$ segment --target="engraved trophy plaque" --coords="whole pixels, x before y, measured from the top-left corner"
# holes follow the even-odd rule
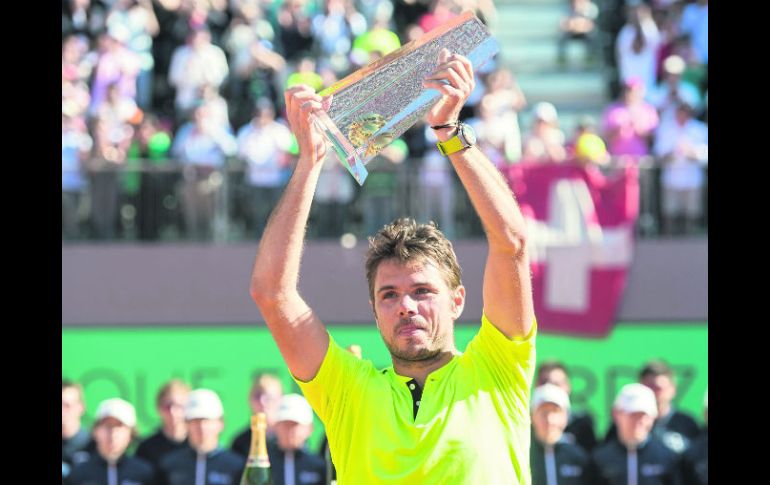
[[[437,90],[423,88],[422,81],[436,69],[440,50],[444,48],[468,58],[476,70],[499,51],[499,45],[479,19],[471,12],[467,12],[438,27],[382,58],[360,69],[320,92],[321,97],[332,95],[329,111],[314,111],[314,121],[324,134],[340,162],[353,176],[362,186],[368,174],[364,165],[385,147],[422,118],[441,96]]]

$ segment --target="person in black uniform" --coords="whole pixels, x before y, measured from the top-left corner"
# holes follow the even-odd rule
[[[70,473],[73,466],[88,459],[95,450],[95,444],[88,430],[82,425],[81,418],[85,411],[85,406],[82,387],[77,383],[63,379],[62,384],[62,479],[66,478]]]
[[[597,443],[593,419],[587,412],[583,412],[569,411],[567,427],[564,432],[564,439],[572,442],[580,446],[585,450],[590,453]],[[535,381],[537,386],[547,383],[551,383],[560,387],[570,396],[572,389],[569,374],[566,367],[562,362],[554,360],[542,362],[538,369]]]
[[[647,363],[641,370],[639,376],[639,382],[650,388],[655,394],[658,412],[658,416],[654,423],[652,434],[673,451],[681,454],[689,447],[690,443],[700,432],[698,425],[690,415],[676,409],[672,403],[677,391],[673,371],[669,365],[661,360],[654,360]],[[613,425],[606,434],[605,441],[616,439],[617,431]]]
[[[156,476],[152,465],[143,459],[125,455],[134,436],[136,421],[135,409],[130,403],[118,398],[104,400],[97,409],[93,434],[96,445],[96,452],[90,455],[87,461],[75,465],[64,483],[68,485],[114,485],[131,483],[133,485],[155,485]]]
[[[219,446],[219,437],[224,427],[222,403],[217,394],[210,389],[195,389],[189,395],[184,415],[188,425],[188,436],[190,446],[170,453],[163,458],[160,463],[159,483],[166,485],[238,485],[241,475],[247,460],[238,454]]]
[[[704,416],[705,426],[697,438],[692,443],[689,449],[684,452],[682,461],[683,477],[683,485],[708,485],[708,392],[706,391],[704,398]]]
[[[267,373],[260,373],[254,379],[249,394],[248,401],[252,415],[261,412],[265,413],[267,424],[267,442],[268,446],[276,446],[276,439],[274,433],[274,428],[275,418],[280,400],[283,394],[283,387],[279,378],[273,374]],[[247,458],[251,442],[251,427],[247,426],[243,431],[236,436],[231,445],[231,450]]]
[[[326,463],[323,458],[307,450],[305,445],[312,432],[313,426],[313,411],[309,404],[304,397],[298,394],[287,394],[282,397],[276,417],[275,430],[277,441],[277,447],[268,448],[268,452],[272,470],[274,485],[284,485],[292,483],[296,485],[324,485],[326,477]]]
[[[593,485],[593,471],[589,453],[578,445],[564,439],[564,433],[567,423],[570,406],[569,397],[563,389],[553,384],[547,383],[538,387],[533,391],[531,407],[533,431],[530,450],[530,465],[532,473],[532,485]]]
[[[654,393],[648,387],[638,383],[632,383],[623,387],[615,400],[612,412],[613,419],[618,431],[618,438],[607,442],[594,449],[592,459],[597,470],[595,485],[679,485],[681,481],[680,460],[678,454],[671,450],[651,434],[654,420],[657,416],[657,409]]]
[[[169,453],[184,448],[188,447],[187,428],[184,412],[190,390],[189,386],[181,380],[173,379],[161,387],[156,398],[156,408],[161,419],[161,427],[154,433],[139,443],[135,455],[152,463],[157,468],[162,458]]]

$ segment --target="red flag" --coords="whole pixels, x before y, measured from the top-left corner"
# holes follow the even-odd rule
[[[593,166],[583,167],[569,163],[519,163],[506,168],[504,172],[528,223],[534,302],[539,329],[543,331],[588,336],[606,336],[610,331],[625,287],[626,277],[632,258],[634,227],[638,212],[639,187],[637,166],[629,164],[606,176]]]

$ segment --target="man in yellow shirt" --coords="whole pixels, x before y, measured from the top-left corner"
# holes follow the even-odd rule
[[[443,50],[436,69],[424,82],[425,87],[438,90],[442,96],[425,117],[439,140],[439,150],[449,158],[482,221],[489,246],[483,282],[484,308],[479,331],[462,354],[454,345],[454,323],[462,313],[466,296],[453,246],[434,225],[403,218],[383,227],[370,241],[366,264],[371,304],[378,328],[392,357],[393,366],[378,372],[369,361],[361,360],[340,348],[297,290],[305,228],[313,195],[326,152],[325,140],[310,120],[311,111],[324,108],[324,100],[306,86],[291,87],[285,94],[289,123],[300,144],[300,159],[279,204],[273,212],[259,246],[249,289],[296,381],[325,426],[339,484],[529,484],[529,388],[534,374],[536,325],[534,315],[525,222],[510,189],[488,158],[476,147],[473,135],[457,118],[475,84],[472,65],[467,58]]]

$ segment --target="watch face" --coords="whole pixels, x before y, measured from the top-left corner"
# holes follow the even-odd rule
[[[461,138],[465,141],[465,146],[475,145],[477,140],[475,132],[471,126],[466,124],[462,124],[461,129],[459,134]]]

